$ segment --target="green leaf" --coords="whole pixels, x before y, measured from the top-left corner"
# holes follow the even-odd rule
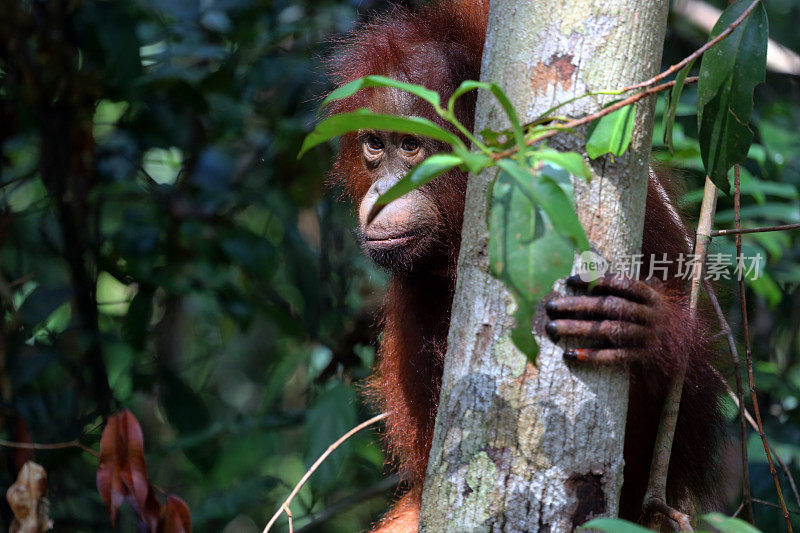
[[[758,529],[746,522],[737,518],[727,517],[719,513],[711,513],[702,516],[701,521],[705,522],[713,527],[721,533],[762,533]]]
[[[586,152],[592,160],[609,153],[615,156],[620,156],[627,150],[631,137],[635,115],[635,105],[628,105],[602,117],[590,125],[587,133]]]
[[[755,86],[765,80],[768,25],[765,9],[760,3],[752,12],[730,35],[704,54],[700,68],[697,103],[698,107],[699,141],[703,162],[708,176],[722,190],[729,194],[730,188],[727,172],[734,164],[744,162],[753,139],[753,133],[748,126],[753,108],[753,93]],[[723,12],[711,33],[712,38],[729,26],[751,4],[750,0],[738,0]]]
[[[384,205],[402,196],[412,190],[424,185],[445,172],[463,163],[462,157],[449,153],[441,153],[432,155],[415,166],[402,178],[377,199],[376,205]]]
[[[461,158],[463,162],[461,163],[469,172],[476,173],[493,164],[492,158],[481,152],[471,152],[465,147],[455,147],[453,150],[453,154]]]
[[[663,126],[664,132],[663,141],[667,146],[670,152],[673,153],[674,149],[672,136],[676,113],[681,94],[688,74],[694,63],[694,59],[678,72],[672,89],[668,95],[668,107],[663,116]]]
[[[596,518],[582,525],[577,529],[584,530],[597,530],[609,533],[651,533],[650,530],[629,521],[617,518]]]
[[[510,148],[515,144],[515,140],[509,129],[507,130],[496,132],[487,128],[480,132],[480,136],[488,146],[500,150],[506,150]]]
[[[512,126],[513,138],[518,148],[520,156],[525,152],[525,146],[524,133],[513,105],[498,84],[492,82],[488,83],[471,80],[466,80],[456,90],[450,98],[448,102],[448,111],[450,116],[454,117],[454,105],[457,98],[472,90],[479,89],[487,90],[493,94],[498,101],[505,112]]]
[[[441,111],[439,94],[435,91],[426,88],[422,86],[403,82],[383,76],[377,75],[372,75],[357,79],[338,88],[331,92],[323,101],[323,106],[335,100],[346,98],[353,95],[359,90],[370,87],[387,87],[399,89],[410,93],[417,96],[431,104],[438,113]]]
[[[337,114],[322,121],[316,127],[305,139],[298,155],[298,159],[310,149],[315,146],[346,133],[366,129],[385,130],[418,135],[442,141],[454,146],[465,146],[458,136],[445,130],[431,121],[420,117],[404,117],[395,115],[375,113],[365,108],[353,112]]]
[[[568,238],[577,249],[582,252],[589,249],[588,240],[576,214],[573,204],[555,179],[543,173],[535,174],[515,161],[507,159],[497,160],[497,166],[507,173],[516,180],[524,194],[528,196],[531,202],[547,214],[554,229],[562,236]]]
[[[534,363],[539,350],[532,333],[532,323],[536,308],[543,297],[550,292],[555,281],[569,273],[573,260],[573,244],[554,229],[554,223],[549,217],[550,211],[542,209],[543,205],[534,202],[534,198],[556,197],[547,185],[533,187],[534,175],[515,161],[506,159],[498,162],[501,170],[491,190],[489,219],[489,259],[492,274],[503,282],[514,298],[518,308],[514,316],[517,324],[511,335],[512,342]],[[542,183],[555,183],[546,177]],[[561,189],[555,184],[562,196]],[[575,213],[570,206],[569,212]]]
[[[536,151],[532,154],[533,158],[549,162],[562,168],[574,176],[583,178],[587,183],[591,177],[591,172],[589,167],[582,155],[576,152],[562,152],[545,147]]]

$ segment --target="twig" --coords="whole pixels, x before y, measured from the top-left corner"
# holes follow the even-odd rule
[[[285,511],[289,519],[289,523],[290,533],[293,531],[292,516],[289,507],[293,499],[310,477],[329,455],[344,442],[357,432],[386,418],[389,413],[381,413],[358,425],[350,430],[328,447],[324,453],[319,457],[304,475],[264,528],[262,533],[267,533],[282,513]]]
[[[317,514],[307,523],[295,533],[301,533],[309,531],[317,527],[326,521],[353,506],[382,494],[391,488],[396,486],[400,481],[399,476],[395,474],[378,482],[359,493],[342,499],[334,503]]]
[[[666,483],[675,429],[677,421],[686,368],[684,363],[673,378],[666,396],[653,452],[649,481],[644,503],[645,509],[652,512],[648,521],[650,527],[656,530],[660,529],[660,517],[651,511],[656,511],[675,520],[672,516],[664,512],[662,506],[666,506]],[[690,300],[690,314],[696,316],[701,284],[704,273],[705,260],[716,207],[718,190],[711,180],[706,178],[695,242],[694,253],[699,259],[700,268],[695,270],[692,278]]]
[[[796,229],[800,229],[800,223],[791,224],[756,228],[746,228],[744,229],[740,228],[716,230],[711,232],[712,237],[731,235],[738,235],[756,233],[776,231],[782,231]]]
[[[732,331],[713,290],[708,281],[704,280],[706,292],[714,308],[721,326],[722,332],[727,339],[732,361],[733,361],[736,384],[736,402],[738,406],[740,423],[742,486],[742,503],[747,521],[753,525],[754,521],[749,474],[747,445],[746,416],[740,359]],[[727,381],[721,378],[727,387]]]
[[[738,280],[742,321],[746,354],[747,371],[755,418],[768,462],[771,474],[773,478],[788,532],[792,533],[792,527],[776,470],[773,463],[768,442],[763,428],[757,396],[757,392],[754,377],[747,313],[744,277],[740,275]],[[734,220],[736,229],[740,229],[741,224],[740,213],[740,186],[739,165],[735,165],[734,180]],[[741,234],[735,236],[736,241],[737,261],[742,261],[742,243]]]
[[[666,70],[648,80],[622,89],[623,93],[625,91],[635,90],[652,85],[683,68],[692,61],[698,58],[706,51],[730,35],[744,20],[752,11],[761,0],[754,0],[742,13],[742,14],[717,36],[696,50],[691,54],[679,62],[671,66]]]
[[[548,130],[530,139],[526,140],[526,146],[532,146],[541,141],[553,136],[562,131],[572,129],[584,125],[609,114],[628,105],[635,103],[651,95],[659,93],[672,87],[675,83],[674,80],[657,86],[648,88],[642,91],[601,109],[594,113],[561,124],[555,129]],[[515,154],[518,150],[516,146],[505,151],[493,153],[491,156],[493,160],[498,160]],[[697,77],[690,77],[685,80],[685,84],[697,83]]]
[[[78,448],[87,453],[97,458],[100,456],[98,452],[76,440],[66,442],[54,443],[37,443],[15,442],[0,439],[0,447],[16,448],[34,450],[53,450],[73,448]]]
[[[783,509],[780,505],[767,501],[755,498],[753,498],[753,501],[760,504],[776,508],[779,509]],[[788,509],[787,511],[793,514],[800,515],[800,511],[792,509]]]

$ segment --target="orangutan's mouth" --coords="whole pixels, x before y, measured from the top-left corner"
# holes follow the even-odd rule
[[[391,235],[373,235],[365,234],[365,246],[370,250],[385,250],[407,246],[420,239],[426,235],[426,232],[421,229],[416,229],[402,233]]]

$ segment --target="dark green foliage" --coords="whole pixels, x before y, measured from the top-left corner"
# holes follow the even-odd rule
[[[701,60],[697,100],[700,148],[707,174],[716,185],[725,192],[729,192],[728,170],[735,164],[744,162],[754,134],[748,126],[753,107],[753,91],[756,85],[764,81],[768,33],[767,15],[763,5],[759,3],[746,19],[727,37],[704,54]],[[752,2],[747,0],[738,0],[723,12],[712,31],[711,37],[718,35],[737,19]]]
[[[343,0],[184,2],[169,0],[57,2],[4,4],[0,26],[0,281],[3,304],[0,438],[48,443],[76,439],[97,449],[104,413],[128,406],[142,424],[151,482],[183,497],[193,512],[195,531],[221,531],[235,518],[263,525],[321,450],[370,413],[352,387],[369,373],[381,276],[362,255],[351,233],[350,206],[322,194],[332,151],[326,144],[298,163],[296,155],[327,87],[318,60],[330,35],[348,30],[358,17],[353,4]],[[104,531],[111,527],[93,480],[98,461],[78,449],[35,453],[48,472],[56,531]],[[383,457],[368,432],[338,450],[293,505],[296,528],[331,504],[381,480]],[[378,517],[392,491],[335,516],[321,530],[358,530]],[[0,447],[0,487],[10,486],[19,452]],[[134,516],[124,504],[117,522],[122,531],[136,530]],[[3,497],[0,507],[0,530],[8,529],[10,513]]]

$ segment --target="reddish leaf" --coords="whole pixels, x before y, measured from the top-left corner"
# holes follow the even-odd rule
[[[120,440],[118,427],[120,422],[115,414],[108,419],[101,438],[99,464],[96,477],[97,489],[104,503],[108,509],[112,526],[114,526],[117,512],[125,498],[125,490],[120,473],[122,466],[119,461],[119,456],[117,449]]]
[[[155,492],[151,486],[150,486],[145,508],[143,512],[139,512],[140,517],[144,523],[146,523],[148,528],[147,531],[156,532],[159,526],[160,514],[160,505],[155,496]]]
[[[100,462],[97,473],[97,488],[109,511],[111,520],[113,526],[119,508],[126,496],[131,496],[136,510],[140,517],[146,519],[148,504],[148,497],[150,493],[144,456],[142,430],[134,415],[126,409],[109,418],[101,438],[100,455]]]
[[[120,420],[120,434],[124,436],[123,446],[118,448],[124,452],[124,467],[121,471],[122,479],[127,488],[129,493],[133,495],[140,509],[146,509],[148,495],[150,491],[144,455],[143,434],[138,421],[132,413],[126,409],[117,415]]]
[[[161,515],[159,523],[158,533],[191,533],[192,529],[191,515],[188,507],[182,499],[174,495],[169,495],[166,502],[161,509]]]

